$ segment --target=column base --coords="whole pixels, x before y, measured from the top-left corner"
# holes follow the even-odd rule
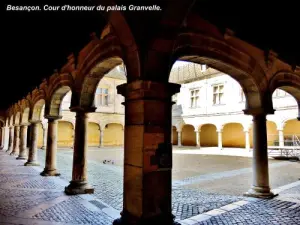
[[[44,169],[44,171],[39,174],[42,176],[60,176],[60,172],[59,174],[56,169],[54,170],[50,170]]]
[[[69,185],[70,186],[65,187],[65,193],[68,195],[86,194],[93,194],[94,192],[94,188],[91,187],[88,183],[84,181],[85,182],[77,181],[71,181]]]
[[[171,216],[172,217],[163,215],[149,218],[145,219],[147,218],[134,219],[130,220],[124,216],[121,212],[121,218],[116,219],[113,221],[113,225],[155,225],[182,225],[179,223],[174,221],[175,216],[171,215]]]
[[[18,160],[26,160],[28,158],[25,156],[20,156],[20,155],[15,159]]]
[[[15,152],[11,152],[10,155],[13,156],[18,156],[19,153]]]
[[[36,161],[32,161],[34,162],[27,162],[23,165],[26,166],[40,166],[40,164]]]
[[[247,192],[243,194],[244,196],[249,197],[261,198],[270,199],[275,197],[279,195],[277,194],[273,194],[275,193],[271,192],[269,187],[258,187],[252,186]]]

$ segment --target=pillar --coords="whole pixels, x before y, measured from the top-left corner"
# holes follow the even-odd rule
[[[16,158],[19,160],[25,160],[26,158],[27,142],[27,130],[28,126],[23,124],[20,127],[20,149],[19,156]]]
[[[8,149],[9,141],[9,128],[10,127],[6,126],[4,128],[4,141],[3,150]]]
[[[245,134],[245,149],[249,151],[250,151],[250,139],[249,130],[244,130]]]
[[[27,162],[23,165],[27,166],[39,166],[39,164],[37,160],[37,151],[38,133],[38,125],[39,121],[32,121],[31,124],[31,143],[29,147],[29,151],[28,158]]]
[[[47,125],[44,125],[43,128],[43,144],[41,148],[43,150],[45,150],[47,145],[47,135],[48,137],[47,132]]]
[[[217,130],[218,136],[218,147],[221,151],[222,149],[222,130]]]
[[[172,152],[171,135],[172,105],[171,96],[175,93],[179,92],[180,85],[167,83],[166,84],[149,81],[136,81],[131,83],[118,86],[118,93],[125,95],[125,135],[124,158],[124,187],[123,210],[121,214],[121,218],[114,221],[113,225],[134,225],[139,224],[148,225],[152,224],[161,225],[169,225],[174,224],[174,217],[172,214],[171,199],[172,181],[171,177],[172,173]]]
[[[266,114],[261,113],[259,114],[253,115],[253,158],[252,163],[253,173],[252,186],[249,191],[245,194],[246,196],[262,198],[269,198],[274,197],[274,194],[270,191],[269,180],[268,161],[267,140],[266,116]]]
[[[57,137],[58,121],[56,121],[62,117],[53,117],[47,116],[48,120],[48,124],[47,135],[46,134],[47,139],[46,144],[47,142],[46,153],[45,166],[44,171],[40,174],[43,176],[58,176],[61,175],[57,172],[56,165],[57,159],[56,161],[57,145]]]
[[[70,195],[75,194],[79,194],[94,193],[94,189],[88,184],[87,179],[87,158],[88,142],[87,138],[88,126],[88,116],[86,112],[80,111],[76,111],[75,137],[74,142],[73,163],[72,176],[72,180],[69,185],[65,189],[65,193]]]
[[[279,136],[279,145],[280,147],[284,147],[284,135],[283,130],[278,130]]]
[[[14,155],[19,155],[20,145],[20,127],[19,125],[15,125],[14,130],[14,135],[13,150],[10,154],[11,155],[16,156]]]
[[[181,139],[181,131],[177,131],[178,133],[178,147],[181,147],[182,146]]]
[[[5,131],[5,127],[1,127],[1,145],[0,149],[3,149],[4,147],[4,141]]]
[[[103,143],[104,135],[104,130],[105,128],[101,129],[100,130],[100,143],[99,147],[104,147],[104,141]]]
[[[15,127],[11,126],[9,128],[9,143],[8,150],[5,152],[12,152],[13,148],[13,140],[14,132],[14,128]]]
[[[200,147],[200,131],[199,130],[195,131],[196,133],[196,146],[199,147]]]

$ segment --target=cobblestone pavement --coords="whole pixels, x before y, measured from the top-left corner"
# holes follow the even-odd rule
[[[85,197],[87,195],[71,196],[65,195],[63,191],[66,182],[57,177],[43,177],[39,175],[42,167],[23,167],[25,160],[18,160],[4,152],[0,150],[0,224],[22,224],[27,225],[40,224],[44,225],[67,224],[79,224],[106,225],[111,224],[117,212],[107,205],[102,204],[102,208],[97,207],[90,201],[97,201],[91,195],[90,200]],[[110,211],[114,213],[106,213]]]
[[[287,201],[277,200],[276,198],[271,200],[263,200],[255,201],[240,207],[229,212],[223,213],[217,216],[214,216],[209,219],[202,222],[196,223],[199,225],[217,225],[240,224],[247,224],[251,225],[255,224],[262,225],[273,225],[277,224],[288,225],[299,225],[300,219],[300,204],[295,203]]]
[[[39,149],[38,156],[41,167],[23,167],[24,161],[8,155],[0,150],[0,224],[43,224],[47,225],[54,224],[90,224],[94,225],[101,224],[111,224],[114,218],[119,217],[119,212],[122,208],[123,186],[123,170],[121,166],[99,163],[99,158],[93,157],[94,161],[89,158],[88,167],[88,181],[95,189],[95,195],[66,196],[63,191],[65,187],[71,179],[72,163],[72,151],[59,151],[57,155],[58,167],[61,177],[42,177],[38,174],[43,170],[45,159],[45,151]],[[212,178],[202,172],[189,178],[189,172],[184,179],[173,179],[172,203],[173,211],[177,221],[184,223],[185,219],[203,215],[211,211],[239,201],[249,200],[249,203],[233,210],[209,218],[203,221],[194,224],[295,224],[299,221],[300,193],[300,183],[282,191],[278,197],[271,200],[258,200],[235,194],[220,193],[213,188],[209,189],[191,188],[190,182],[198,184],[218,181],[224,183],[233,183],[241,175],[245,176],[248,165],[244,166],[240,160],[240,170],[231,166],[232,170],[216,172],[221,168],[215,169]],[[300,164],[291,164],[287,162],[275,162],[270,167],[283,174],[292,170],[298,175],[296,170]],[[287,180],[295,178],[293,174]],[[184,184],[188,180],[188,185]]]
[[[197,157],[206,159],[197,159],[203,163],[200,173],[193,173],[199,176],[188,177],[191,173],[186,173],[184,179],[173,179],[182,177],[183,173],[178,176],[173,176],[172,208],[177,220],[182,220],[243,199],[245,198],[241,195],[251,186],[251,168],[248,167],[251,162],[250,158],[219,156],[204,156],[198,155]],[[123,170],[121,166],[107,164],[103,164],[102,161],[105,157],[102,152],[98,149],[89,152],[88,175],[88,181],[95,189],[95,196],[102,201],[119,211],[122,209],[123,187]],[[58,155],[58,168],[62,178],[69,181],[71,180],[72,158],[72,151],[65,151],[59,150]],[[294,175],[291,179],[298,174],[295,171],[295,164],[284,161],[277,161],[271,160],[270,165],[271,170],[280,168],[283,174],[287,173],[286,169],[288,166],[288,172],[294,171]],[[185,164],[189,164],[188,169],[192,169],[188,160],[192,160],[196,164],[195,156],[188,155],[186,159],[183,155],[174,155],[174,161],[179,162],[178,156],[181,160],[185,160]],[[39,160],[42,165],[45,160],[45,151],[39,151]],[[234,186],[237,182],[236,178],[242,176],[241,183],[247,180],[246,185],[240,185]],[[117,154],[112,150],[107,148],[103,151],[109,152],[109,158]],[[190,187],[190,183],[198,185],[205,184],[207,188]],[[175,171],[179,171],[178,165],[174,165]],[[215,186],[207,185],[207,182],[214,183]],[[209,160],[210,160],[217,165],[210,165]],[[211,169],[215,173],[207,173]],[[223,171],[228,167],[230,171]],[[284,184],[284,181],[282,181],[277,184]],[[119,148],[117,151],[122,154]],[[205,170],[207,174],[203,174]],[[291,180],[287,179],[288,183]],[[181,162],[180,166],[183,166]]]

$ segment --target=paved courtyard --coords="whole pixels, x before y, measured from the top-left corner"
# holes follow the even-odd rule
[[[243,197],[242,195],[251,185],[251,158],[247,157],[225,156],[217,156],[206,154],[186,154],[182,153],[174,153],[172,205],[176,220],[184,224],[299,224],[300,218],[300,183],[299,179],[300,163],[296,162],[270,160],[270,178],[272,187],[280,195],[272,200],[261,200]],[[20,161],[0,151],[0,224],[109,224],[119,216],[119,212],[122,208],[123,186],[122,150],[118,148],[90,148],[88,155],[88,181],[95,189],[95,194],[91,195],[67,196],[63,193],[64,188],[71,179],[72,163],[72,149],[58,149],[58,167],[61,177],[42,177],[38,174],[44,168],[45,151],[39,150],[37,154],[42,167],[23,167],[24,161]],[[115,164],[102,164],[105,159],[114,160]]]

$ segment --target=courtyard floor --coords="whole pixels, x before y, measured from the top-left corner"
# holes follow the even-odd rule
[[[179,149],[175,148],[173,158],[173,179],[172,202],[173,212],[177,220],[184,224],[299,224],[300,218],[300,162],[269,160],[270,180],[271,186],[275,192],[279,193],[279,196],[271,200],[264,200],[244,197],[241,195],[251,187],[251,158],[248,153],[243,156],[230,156],[209,154],[209,149],[198,150],[186,148]],[[24,161],[17,160],[4,152],[0,152],[0,224],[107,224],[111,224],[114,218],[118,217],[122,208],[123,188],[123,150],[119,148],[91,148],[88,152],[88,181],[95,189],[95,194],[91,195],[66,196],[63,191],[71,179],[72,163],[72,149],[59,149],[57,156],[60,177],[42,177],[38,174],[43,170],[45,159],[45,151],[39,149],[38,156],[41,167],[23,167]],[[114,164],[103,164],[104,159],[114,160]]]

